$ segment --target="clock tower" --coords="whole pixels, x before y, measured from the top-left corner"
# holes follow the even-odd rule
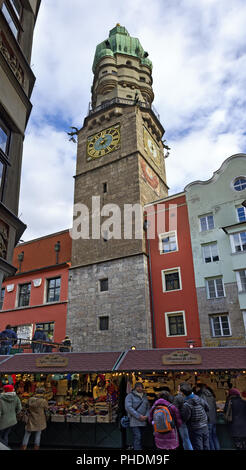
[[[138,210],[148,203],[167,196],[167,189],[162,138],[164,130],[152,105],[154,97],[152,86],[152,64],[137,38],[131,37],[125,27],[118,24],[109,32],[109,37],[97,46],[93,64],[94,81],[91,89],[92,98],[88,114],[78,134],[77,162],[75,180],[74,205],[74,226],[72,232],[72,261],[69,279],[69,296],[67,322],[67,331],[72,341],[74,351],[107,351],[128,349],[134,346],[138,348],[152,348],[152,331],[149,292],[147,256],[142,220]]]

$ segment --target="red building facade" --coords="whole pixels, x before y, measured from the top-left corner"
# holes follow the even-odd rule
[[[2,331],[8,323],[15,329],[19,338],[31,339],[35,330],[37,325],[41,325],[46,333],[50,333],[53,337],[53,342],[60,342],[64,339],[66,332],[67,302],[68,300],[68,272],[70,264],[71,254],[71,238],[68,230],[66,230],[24,243],[20,244],[15,248],[13,262],[17,269],[15,276],[7,278],[3,284],[1,295],[0,326],[0,331]]]
[[[164,199],[156,203],[145,206],[148,224],[146,235],[149,258],[149,266],[150,288],[152,315],[153,347],[160,348],[180,348],[192,346],[201,347],[200,330],[194,273],[188,214],[185,193],[181,193]]]

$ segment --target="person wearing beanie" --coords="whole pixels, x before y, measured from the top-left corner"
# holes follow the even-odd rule
[[[44,397],[45,389],[39,386],[36,390],[35,395],[28,400],[28,419],[27,423],[25,427],[25,434],[22,443],[21,449],[26,450],[32,432],[36,433],[35,434],[34,446],[34,450],[38,450],[40,446],[41,436],[43,430],[47,428],[46,416],[45,412],[48,408],[48,402]]]
[[[8,440],[9,434],[12,428],[16,425],[17,421],[17,414],[21,411],[22,407],[20,400],[17,396],[14,389],[13,385],[5,385],[3,388],[3,392],[0,396],[0,440],[4,445],[8,446]]]
[[[125,403],[125,408],[128,415],[130,419],[130,427],[132,431],[133,437],[133,446],[134,450],[142,450],[142,444],[143,432],[147,424],[148,417],[149,411],[149,404],[147,396],[144,392],[144,388],[142,382],[136,382],[134,389],[126,396]]]
[[[231,388],[228,393],[228,398],[225,405],[224,410],[225,415],[230,414],[231,416],[231,421],[228,422],[229,431],[232,438],[234,444],[237,450],[246,450],[246,401],[241,398],[240,391],[236,388]]]
[[[240,398],[240,394],[241,395],[239,390],[236,388],[231,388],[228,393],[230,397],[231,396],[239,396]]]

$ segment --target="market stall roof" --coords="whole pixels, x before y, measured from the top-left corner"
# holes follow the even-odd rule
[[[29,373],[36,372],[46,373],[83,372],[111,372],[122,354],[122,352],[106,352],[96,353],[53,353],[49,354],[45,353],[40,354],[30,353],[26,353],[16,354],[12,356],[0,356],[0,373],[20,373],[24,372]]]
[[[116,371],[148,371],[171,370],[225,370],[229,369],[242,370],[246,370],[246,347],[219,347],[217,348],[204,348],[182,349],[163,349],[141,350],[131,350],[127,351],[118,364]]]

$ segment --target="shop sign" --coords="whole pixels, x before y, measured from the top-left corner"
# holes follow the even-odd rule
[[[68,365],[68,358],[62,356],[57,354],[48,354],[50,355],[45,355],[36,360],[36,366],[39,367],[63,367]]]
[[[200,364],[202,361],[201,355],[199,354],[192,353],[188,351],[175,351],[170,354],[162,356],[162,362],[164,365],[181,364]]]

